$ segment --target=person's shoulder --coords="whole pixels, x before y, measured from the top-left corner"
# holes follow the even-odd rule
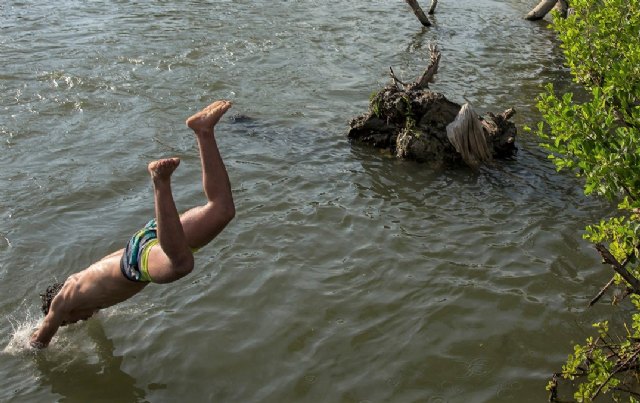
[[[62,303],[68,301],[79,289],[83,281],[82,272],[69,276],[57,295],[55,297],[53,301],[59,300],[58,303]]]

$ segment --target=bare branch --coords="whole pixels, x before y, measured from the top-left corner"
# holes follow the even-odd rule
[[[637,358],[638,354],[640,354],[640,350],[636,350],[625,362],[621,363],[615,368],[613,370],[609,375],[605,381],[600,384],[600,385],[591,398],[594,400],[611,379],[615,375],[620,372],[628,370],[628,364],[633,360]]]
[[[611,287],[615,281],[615,274],[611,279],[598,293],[590,302],[588,306],[590,307],[592,306],[599,301],[599,300],[605,293],[609,287]]]
[[[407,83],[405,83],[399,79],[398,79],[393,70],[392,67],[389,67],[390,73],[391,78],[393,79],[394,83],[398,89],[403,89],[399,87],[398,84],[400,84],[404,87],[407,86]]]
[[[422,24],[423,26],[427,27],[431,26],[431,24],[429,20],[425,14],[424,13],[417,1],[418,0],[405,0],[412,9],[414,13],[419,20]]]
[[[429,47],[430,51],[430,64],[423,73],[421,77],[417,80],[416,85],[419,88],[428,88],[428,84],[433,81],[433,79],[438,70],[439,64],[441,57],[441,53],[436,45],[431,44]]]
[[[432,0],[430,8],[428,12],[429,15],[433,15],[435,13],[435,9],[437,5],[438,1],[439,0]]]
[[[625,281],[632,287],[632,291],[636,294],[640,294],[640,281],[636,278],[626,269],[624,265],[619,262],[618,261],[603,244],[599,243],[595,245],[597,250],[603,258],[604,262],[610,264],[616,272],[622,276]]]

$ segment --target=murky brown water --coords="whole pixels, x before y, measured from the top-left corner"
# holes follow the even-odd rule
[[[461,104],[466,96],[480,112],[517,108],[517,125],[535,124],[534,99],[542,82],[570,85],[552,34],[544,25],[521,20],[532,4],[527,1],[440,1],[433,29],[423,29],[403,2],[338,0],[177,2],[109,1],[99,2],[61,1],[53,3],[7,0],[0,4],[0,146],[2,150],[0,189],[0,401],[424,402],[541,402],[548,376],[559,369],[574,341],[583,340],[592,321],[609,314],[608,307],[584,308],[610,275],[581,235],[584,226],[599,218],[608,207],[582,197],[579,181],[557,174],[534,138],[520,137],[518,158],[475,174],[467,170],[437,171],[413,163],[396,161],[369,149],[352,146],[344,139],[349,118],[365,111],[369,94],[386,82],[389,65],[407,81],[418,75],[428,60],[428,44],[435,40],[444,53],[435,88]],[[173,187],[181,210],[202,202],[197,151],[183,119],[215,98],[232,98],[235,112],[254,117],[251,122],[220,125],[220,143],[232,180],[239,215],[214,243],[197,254],[197,269],[190,277],[168,286],[151,286],[133,299],[102,313],[97,319],[62,330],[49,350],[36,354],[23,347],[28,334],[38,321],[38,292],[53,279],[61,280],[123,244],[153,213],[146,162],[175,154],[183,159]]]

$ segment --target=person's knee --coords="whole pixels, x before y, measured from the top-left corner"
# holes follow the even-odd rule
[[[208,216],[213,220],[218,223],[222,222],[224,226],[227,224],[235,217],[236,213],[235,205],[232,199],[231,200],[222,202],[218,201],[214,202],[209,202],[206,207],[209,211]]]
[[[225,220],[228,224],[231,220],[232,221],[236,214],[235,206],[233,202],[232,202],[224,209],[223,214]]]
[[[236,213],[235,206],[234,202],[232,197],[228,197],[230,198],[224,202],[221,207],[221,213],[226,223],[230,222],[235,216]]]

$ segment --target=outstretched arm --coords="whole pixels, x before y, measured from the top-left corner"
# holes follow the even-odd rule
[[[40,328],[35,331],[31,337],[30,345],[35,348],[46,348],[57,331],[63,322],[66,310],[65,309],[67,304],[66,299],[62,294],[58,294],[51,303],[50,309],[43,322]]]

